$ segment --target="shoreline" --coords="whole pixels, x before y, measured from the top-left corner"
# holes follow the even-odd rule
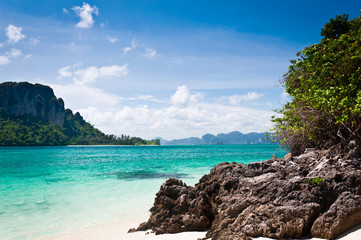
[[[192,230],[208,231],[206,235],[214,239],[234,239],[261,236],[271,238],[299,238],[303,236],[311,236],[319,238],[334,239],[352,227],[361,224],[359,212],[361,199],[357,191],[359,182],[352,179],[359,179],[359,160],[343,160],[339,156],[333,157],[326,154],[329,152],[319,152],[315,150],[293,158],[280,158],[274,157],[266,161],[247,164],[222,163],[213,168],[209,174],[202,177],[196,187],[188,186],[178,179],[169,178],[162,186],[156,197],[149,220],[144,224],[140,225],[136,230],[143,230],[152,229],[155,233],[180,232]],[[328,199],[330,194],[334,194],[333,199]],[[337,173],[340,177],[335,177],[332,173]],[[314,183],[317,179],[321,183]],[[346,235],[345,239],[352,238]]]
[[[50,237],[38,238],[41,240],[66,240],[70,239],[75,240],[186,240],[196,240],[200,238],[204,238],[207,232],[185,232],[173,234],[166,234],[156,235],[148,230],[149,231],[141,231],[132,233],[128,233],[129,229],[138,225],[142,220],[139,221],[134,219],[130,221],[124,221],[95,226],[87,227],[83,229],[77,230],[55,235]],[[334,239],[343,240],[359,240],[361,235],[361,225],[359,225],[342,234]],[[255,240],[273,240],[270,238],[260,237],[258,238],[252,238]],[[319,238],[300,238],[306,240],[324,240]]]
[[[74,197],[74,191],[68,188],[70,185],[61,185],[70,181],[49,182],[61,190],[67,189],[69,191],[63,192],[59,195],[52,192],[52,196],[63,196],[60,198],[48,199],[45,205],[41,201],[42,205],[38,208],[48,211],[49,207],[48,203],[57,203],[56,200],[61,200],[60,203],[71,203],[75,206],[74,210],[82,210],[76,216],[80,216],[82,221],[72,221],[72,214],[65,218],[59,218],[57,222],[53,221],[49,228],[32,228],[22,234],[22,229],[26,228],[26,225],[18,223],[19,227],[17,232],[18,236],[14,238],[10,237],[4,239],[18,239],[53,240],[90,240],[92,239],[109,240],[195,240],[205,237],[207,229],[205,228],[198,232],[185,232],[173,234],[156,235],[147,231],[143,231],[132,233],[128,233],[129,229],[139,226],[140,223],[147,221],[150,213],[148,210],[153,202],[154,194],[161,184],[161,181],[157,178],[151,181],[151,179],[137,179],[137,181],[122,180],[114,177],[113,171],[110,176],[106,175],[95,175],[91,170],[90,181],[86,181],[86,184],[71,185],[81,194],[83,189],[87,194]],[[361,224],[336,239],[349,240],[357,240],[361,235]],[[187,182],[189,186],[193,186],[193,181],[199,181],[200,177],[187,179],[192,183]],[[69,209],[69,205],[65,204],[61,204],[59,209],[63,211]],[[103,208],[99,208],[99,200],[107,200],[102,202]],[[99,183],[94,181],[99,179],[94,176],[102,176]],[[264,178],[256,177],[254,181],[260,181]],[[45,220],[44,216],[39,216],[38,220]],[[81,178],[85,183],[83,171],[82,172]],[[102,210],[100,211],[88,211],[94,209]],[[271,238],[254,238],[264,240]],[[49,183],[45,181],[45,186],[48,187]],[[105,199],[98,199],[101,195]],[[78,157],[80,152],[73,156]],[[101,188],[100,192],[94,191]],[[82,207],[86,203],[87,208]],[[259,224],[253,220],[253,224]],[[106,217],[108,212],[110,217]],[[73,224],[78,222],[83,224]],[[124,156],[117,153],[120,157]],[[194,169],[193,174],[188,176],[194,176]],[[97,201],[92,202],[92,199]]]
[[[124,220],[116,222],[105,224],[87,227],[78,230],[70,231],[63,233],[55,234],[52,236],[40,237],[39,240],[102,240],[185,240],[183,239],[192,240],[196,240],[199,238],[204,238],[207,232],[187,232],[172,234],[168,234],[156,235],[149,230],[147,231],[143,231],[128,233],[128,230],[137,226],[146,219],[133,219],[131,220]]]

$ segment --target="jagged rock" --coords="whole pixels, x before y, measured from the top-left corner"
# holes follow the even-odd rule
[[[151,216],[147,223],[143,223],[136,229],[131,229],[130,232],[151,229],[157,234],[168,233],[175,233],[187,231],[203,231],[208,229],[212,220],[212,216],[210,204],[208,198],[204,193],[193,187],[189,187],[180,180],[170,178],[161,186],[160,190],[157,194],[155,200],[154,205],[151,209]]]
[[[249,239],[249,237],[267,237],[280,239],[291,238],[298,238],[311,234],[316,237],[333,238],[357,224],[361,224],[361,159],[351,159],[345,160],[338,156],[330,157],[330,153],[313,150],[296,157],[281,159],[273,158],[267,161],[251,163],[247,165],[232,163],[222,163],[213,168],[209,174],[202,177],[196,187],[190,187],[175,179],[169,179],[162,186],[156,197],[149,221],[140,225],[137,230],[151,229],[157,233],[171,233],[198,230],[208,230],[206,237],[214,240]]]
[[[351,228],[357,225],[361,224],[361,196],[353,194],[350,192],[343,192],[327,211],[318,218],[314,223],[311,230],[311,233],[313,237],[328,239],[332,239]]]

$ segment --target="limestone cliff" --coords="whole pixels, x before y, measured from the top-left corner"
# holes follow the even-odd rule
[[[1,84],[0,85],[0,110],[2,110],[4,114],[17,116],[29,114],[35,117],[39,117],[54,124],[62,127],[64,124],[65,116],[64,101],[60,98],[56,98],[53,91],[50,87],[39,84],[32,84],[25,82],[15,83],[17,82],[6,82]]]
[[[71,145],[145,145],[149,144],[154,145],[159,145],[159,140],[149,141],[136,137],[131,137],[124,134],[120,137],[105,134],[83,119],[83,118],[78,112],[74,113],[69,109],[64,109],[64,103],[62,99],[55,96],[53,91],[50,87],[39,84],[33,84],[25,82],[18,83],[14,82],[5,82],[0,85],[0,146],[48,146]]]

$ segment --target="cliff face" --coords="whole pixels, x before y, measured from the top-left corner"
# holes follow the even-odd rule
[[[159,141],[149,141],[136,137],[131,137],[122,135],[122,139],[114,135],[107,135],[84,120],[82,116],[77,112],[75,114],[69,109],[64,109],[64,103],[62,99],[55,96],[53,91],[50,87],[39,84],[32,84],[25,82],[18,83],[14,82],[5,82],[0,85],[0,146],[51,146],[74,145],[145,145],[150,144],[155,145],[159,145]]]
[[[53,91],[50,87],[39,84],[32,84],[25,82],[15,83],[17,82],[6,82],[1,84],[0,85],[0,108],[6,115],[10,116],[12,115],[17,116],[29,114],[35,117],[39,117],[50,122],[51,123],[62,127],[64,124],[65,116],[64,101],[60,98],[56,98]]]

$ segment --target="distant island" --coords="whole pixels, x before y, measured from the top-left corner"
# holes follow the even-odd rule
[[[266,139],[265,133],[257,133],[253,132],[246,134],[244,134],[238,131],[234,131],[227,134],[221,133],[216,135],[208,134],[203,135],[202,138],[194,137],[187,138],[181,139],[177,139],[169,141],[159,137],[155,139],[159,140],[161,145],[236,145],[259,144],[275,144],[271,141]]]
[[[77,112],[74,114],[72,110],[64,108],[64,102],[61,98],[57,98],[54,94],[53,90],[48,86],[37,84],[33,84],[26,82],[5,82],[0,84],[0,146],[50,146],[73,145],[159,145],[161,141],[157,140],[148,141],[138,137],[132,137],[125,135],[118,137],[114,135],[107,135],[102,132],[84,120],[82,116]]]

